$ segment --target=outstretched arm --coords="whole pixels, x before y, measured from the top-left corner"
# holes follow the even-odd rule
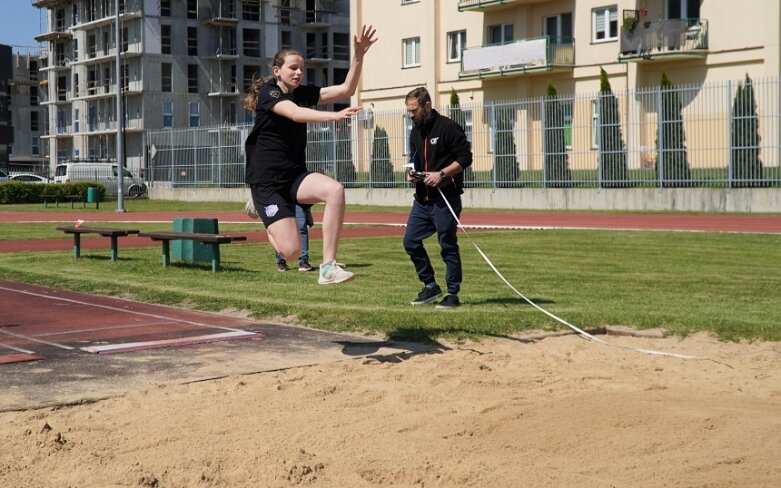
[[[303,123],[325,122],[336,121],[348,118],[357,114],[360,109],[359,107],[349,107],[337,112],[317,110],[299,106],[289,100],[284,100],[274,105],[272,109],[274,113],[281,115],[296,122]]]
[[[363,25],[360,36],[354,36],[354,46],[353,44],[354,56],[351,65],[344,81],[342,84],[323,87],[320,92],[319,104],[327,104],[332,102],[350,97],[355,93],[362,68],[362,64],[364,56],[369,49],[378,39],[375,35],[376,31],[371,25]]]

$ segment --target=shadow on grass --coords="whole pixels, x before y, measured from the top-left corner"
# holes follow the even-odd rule
[[[485,300],[479,301],[470,301],[469,304],[473,304],[477,305],[482,304],[513,305],[518,305],[519,303],[525,305],[530,305],[526,301],[519,297],[504,297],[500,298],[490,298]],[[548,304],[557,303],[553,300],[541,298],[529,298],[533,303],[538,304]]]

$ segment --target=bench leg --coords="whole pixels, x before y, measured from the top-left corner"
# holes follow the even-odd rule
[[[112,235],[111,238],[111,261],[117,261],[118,257],[118,237]]]
[[[219,269],[220,259],[220,244],[216,243],[211,244],[212,250],[212,261],[211,259],[212,267],[212,272],[216,273]]]
[[[169,266],[170,260],[170,251],[169,240],[162,240],[162,253],[163,267],[166,268]]]
[[[79,258],[80,256],[80,233],[74,233],[73,235],[73,239],[74,245],[73,250],[74,258]]]

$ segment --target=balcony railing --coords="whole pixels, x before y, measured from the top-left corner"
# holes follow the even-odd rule
[[[560,37],[554,38],[546,36],[537,38],[526,39],[507,44],[486,46],[466,49],[462,54],[462,65],[459,75],[461,79],[515,75],[538,71],[549,71],[555,69],[573,69],[575,61],[575,42],[573,38],[567,37]]]
[[[551,0],[459,0],[458,7],[458,11],[485,10],[494,7],[498,7],[529,4],[542,3],[546,1],[553,1]]]
[[[707,54],[708,46],[708,19],[697,18],[695,19],[672,19],[652,21],[639,21],[622,26],[620,40],[620,58],[624,60],[642,58],[648,59],[652,57],[690,55],[702,55]]]

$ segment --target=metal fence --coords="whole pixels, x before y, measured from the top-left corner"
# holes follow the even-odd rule
[[[781,79],[746,80],[686,86],[657,87],[627,92],[602,92],[440,107],[439,111],[462,124],[472,144],[474,162],[464,176],[468,187],[582,187],[586,188],[649,187],[756,187],[781,186]],[[308,128],[307,161],[310,169],[331,175],[348,187],[405,187],[404,165],[408,162],[408,136],[411,126],[400,99],[399,110],[381,111],[365,110],[348,122],[310,124]],[[251,127],[234,126],[146,132],[148,178],[154,186],[206,186],[235,187],[244,185],[244,162],[243,142]]]

